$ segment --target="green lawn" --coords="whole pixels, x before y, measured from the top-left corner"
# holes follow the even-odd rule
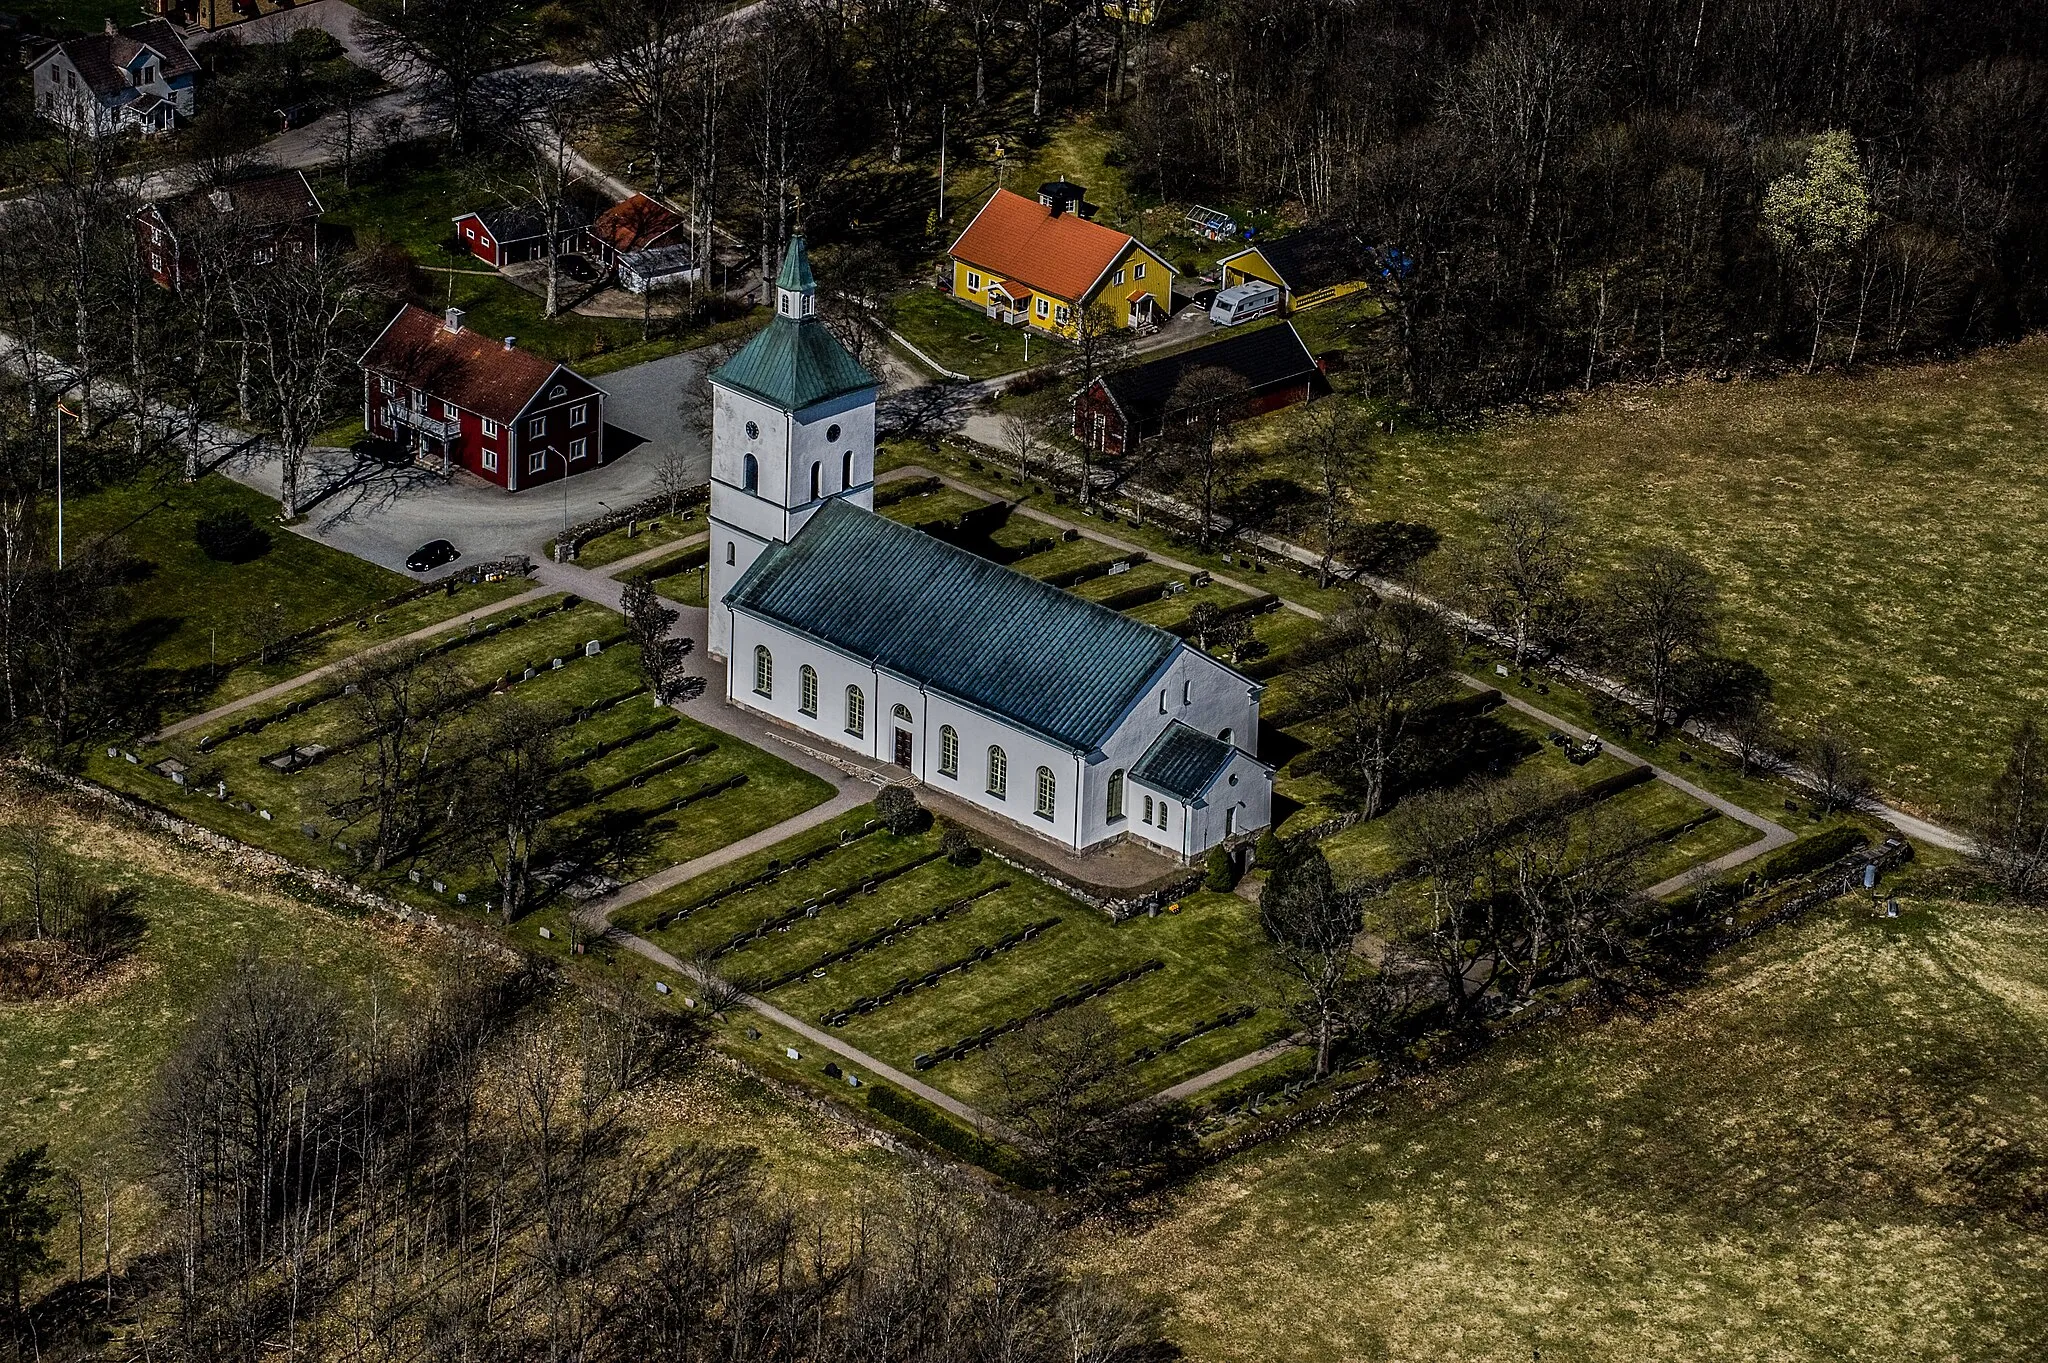
[[[1087,1259],[1102,1272],[1143,1282],[1168,1300],[1172,1333],[1189,1356],[1224,1363],[1330,1363],[1362,1359],[1524,1362],[1534,1356],[1594,1363],[1721,1358],[1783,1363],[1847,1359],[2004,1359],[2048,1335],[2048,1240],[2038,1213],[2048,1133],[2048,1060],[2038,1042],[2048,1014],[2048,919],[1909,896],[1901,920],[1873,920],[1851,900],[1715,961],[1703,986],[1650,1014],[1582,1018],[1537,1030],[1380,1104],[1233,1159],[1163,1201],[1137,1234],[1104,1224]]]
[[[277,502],[222,476],[212,475],[191,484],[147,481],[98,490],[65,502],[66,542],[71,552],[102,538],[118,539],[145,566],[129,589],[130,623],[121,641],[145,675],[145,690],[172,711],[198,708],[210,693],[223,700],[304,670],[306,663],[281,668],[252,667],[217,683],[209,666],[254,654],[272,618],[284,634],[369,608],[415,585],[413,580],[306,538],[276,524]],[[268,550],[244,564],[208,559],[193,537],[202,517],[232,510],[244,511],[269,534]],[[411,627],[485,604],[517,586],[495,584],[409,604],[399,616]],[[337,656],[355,645],[345,637],[312,646]]]
[[[1252,977],[1262,946],[1254,907],[1232,895],[1197,894],[1174,913],[1117,924],[1030,877],[989,858],[968,869],[930,858],[938,849],[937,830],[901,839],[880,830],[837,848],[842,831],[860,826],[859,815],[773,849],[782,864],[822,847],[829,853],[759,886],[705,904],[714,890],[743,883],[768,867],[767,853],[634,907],[633,922],[654,940],[681,957],[725,947],[741,934],[769,930],[720,957],[720,967],[734,979],[762,987],[774,1003],[811,1022],[1048,919],[1040,936],[834,1027],[853,1044],[898,1067],[978,1030],[1023,1016],[1055,994],[1156,957],[1164,967],[1111,990],[1099,1000],[1122,1025],[1129,1048],[1157,1043],[1234,1005],[1260,1006],[1267,997]],[[1132,1083],[1153,1091],[1246,1052],[1290,1029],[1269,1009],[1132,1067]],[[938,1063],[924,1073],[930,1082],[972,1103],[989,1100],[991,1079],[981,1056]],[[820,965],[826,956],[882,934],[891,938],[847,960]],[[823,903],[834,890],[872,882],[877,888],[832,905]],[[971,897],[971,902],[937,921],[917,921]],[[814,901],[822,904],[815,916],[781,920]]]
[[[893,328],[942,366],[973,379],[991,378],[1059,360],[1072,352],[1070,347],[1030,328],[1028,359],[1026,352],[1027,328],[1004,326],[954,298],[929,289],[917,289],[896,298],[891,305]]]
[[[584,542],[577,552],[577,563],[584,568],[601,568],[630,557],[705,533],[704,520],[694,515],[656,518],[638,523],[635,533],[629,536],[627,527],[609,531]]]

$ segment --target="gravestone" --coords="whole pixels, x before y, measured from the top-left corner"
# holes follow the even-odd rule
[[[126,762],[130,764],[138,764],[139,760],[134,754],[124,751],[121,755]]]
[[[862,1086],[862,1081],[854,1074],[848,1073],[843,1076],[847,1085],[849,1088],[858,1088]]]
[[[1130,571],[1131,565],[1128,561],[1119,561],[1111,564],[1108,570],[1108,575],[1112,576],[1125,574]]]
[[[584,656],[589,657],[598,656],[603,649],[599,640],[593,639],[586,642],[583,650]]]
[[[533,667],[529,666],[524,669],[522,677],[522,681],[530,681],[537,675],[536,671]]]
[[[655,992],[660,995],[666,996],[671,993],[670,987],[664,982],[656,981],[654,986]]]
[[[447,888],[444,882],[438,878],[431,881],[431,889],[436,893],[445,893]]]
[[[552,930],[544,926],[538,929],[539,936],[544,940],[553,940]]]
[[[228,793],[228,789],[224,782],[218,782],[216,786],[215,799],[223,801],[227,799]]]
[[[106,754],[109,759],[115,759],[119,757],[119,749],[115,747],[107,747]]]
[[[321,835],[316,824],[308,822],[301,825],[301,833],[310,840],[318,840]]]
[[[794,1061],[801,1060],[801,1054],[795,1047],[786,1047],[785,1052],[787,1059]]]
[[[760,1030],[752,1026],[745,1028],[745,1034],[749,1040],[759,1040],[761,1036]]]
[[[455,897],[458,905],[466,905],[468,902],[467,894],[463,892],[458,892]]]
[[[414,884],[419,884],[422,878],[420,873],[417,869],[408,871],[408,880]]]
[[[552,659],[551,670],[559,670],[565,665],[563,657],[556,657]]]
[[[258,810],[258,816],[265,821],[272,821],[273,816],[270,811],[266,809]]]

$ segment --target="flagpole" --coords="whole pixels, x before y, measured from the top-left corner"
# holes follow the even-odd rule
[[[68,413],[60,401],[57,405],[56,462],[57,555],[57,566],[61,570],[64,564],[63,456],[64,418]]]

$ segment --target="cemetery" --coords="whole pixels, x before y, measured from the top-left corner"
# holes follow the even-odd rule
[[[1155,1092],[1288,1035],[1293,1025],[1271,1005],[1256,973],[1261,937],[1255,906],[1234,895],[1196,892],[1156,913],[1139,913],[1119,922],[988,854],[963,867],[943,854],[939,827],[898,837],[863,811],[635,905],[617,921],[683,959],[709,963],[737,985],[971,1104],[988,1101],[992,1081],[982,1053],[990,1042],[1030,1020],[1088,1000],[1102,1006],[1121,1025],[1133,1094]]]
[[[575,597],[559,596],[454,628],[423,646],[450,669],[449,690],[436,702],[460,723],[498,695],[515,697],[558,721],[554,747],[573,805],[553,811],[558,845],[573,850],[573,874],[551,877],[579,892],[630,881],[662,867],[691,859],[811,807],[831,793],[823,782],[654,701],[617,615]],[[218,831],[335,870],[364,874],[374,837],[356,762],[375,741],[350,702],[348,673],[337,671],[276,700],[157,744],[112,745],[89,756],[92,776]],[[488,910],[497,900],[496,874],[475,847],[430,830],[374,880],[402,899]]]

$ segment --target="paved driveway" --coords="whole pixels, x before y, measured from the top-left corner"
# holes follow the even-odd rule
[[[327,493],[309,509],[301,532],[336,548],[402,572],[407,555],[431,539],[448,538],[469,563],[524,553],[539,559],[543,545],[564,527],[651,495],[661,459],[669,449],[684,449],[695,481],[708,477],[708,449],[683,415],[682,405],[701,358],[688,352],[601,376],[596,381],[613,396],[607,404],[607,441],[629,447],[625,454],[606,466],[524,492],[510,493],[465,473],[444,483],[436,474],[364,464],[345,450],[318,450],[306,483]],[[234,460],[224,471],[273,498],[280,494],[280,480],[275,460],[257,457]]]

